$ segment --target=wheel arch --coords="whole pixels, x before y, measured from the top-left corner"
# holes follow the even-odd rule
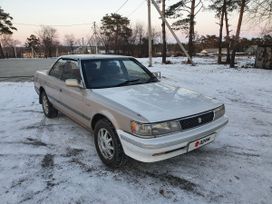
[[[95,126],[99,120],[104,119],[108,120],[113,126],[115,130],[117,129],[118,125],[117,126],[117,121],[115,119],[112,114],[103,112],[104,113],[98,113],[94,114],[94,115],[91,120],[91,129],[94,131]]]
[[[42,101],[42,97],[41,99],[42,92],[45,92],[45,89],[42,87],[40,87],[39,90],[39,102],[41,105]]]

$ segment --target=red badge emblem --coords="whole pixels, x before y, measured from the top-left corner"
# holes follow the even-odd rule
[[[195,147],[197,148],[199,146],[200,142],[198,141],[195,142]]]

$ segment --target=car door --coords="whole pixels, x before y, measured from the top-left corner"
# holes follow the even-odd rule
[[[83,125],[89,127],[90,125],[90,115],[88,112],[88,107],[87,107],[85,102],[84,101],[84,97],[86,94],[86,90],[82,88],[78,87],[72,87],[64,85],[60,91],[60,99],[62,103],[63,109],[66,114],[78,122],[79,122]],[[77,79],[80,84],[82,80],[78,61],[67,59],[65,63],[64,68],[61,79],[65,82],[68,79]]]
[[[58,109],[62,108],[61,107],[60,91],[64,84],[63,80],[61,80],[62,75],[65,63],[65,60],[61,59],[59,59],[53,66],[50,70],[48,76],[49,76],[45,83],[45,90],[48,97],[51,103]]]

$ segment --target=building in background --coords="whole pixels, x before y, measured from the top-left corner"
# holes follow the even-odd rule
[[[272,44],[268,45],[262,45],[258,46],[256,54],[255,67],[260,68],[268,69],[272,69]]]

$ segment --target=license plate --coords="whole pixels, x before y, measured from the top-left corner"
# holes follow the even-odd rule
[[[212,134],[212,135],[207,136],[203,138],[202,138],[190,143],[188,147],[188,152],[193,150],[196,149],[200,148],[200,147],[212,142],[213,140],[214,142],[216,134]]]

